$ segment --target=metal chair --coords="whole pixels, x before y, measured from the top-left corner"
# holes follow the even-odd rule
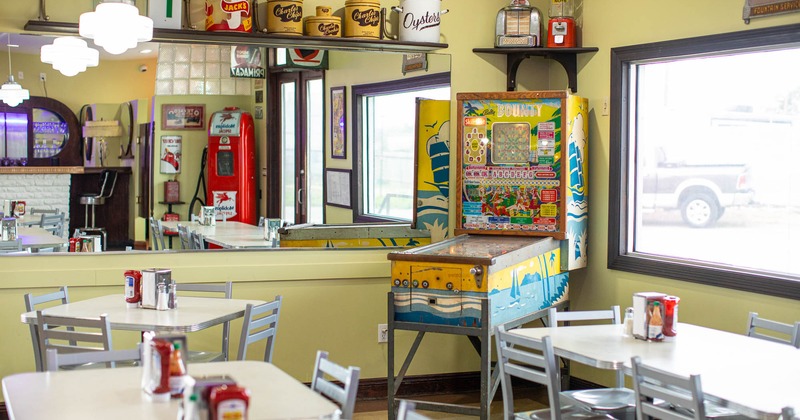
[[[706,401],[702,389],[700,375],[683,376],[642,364],[640,356],[634,356],[631,360],[633,384],[636,397],[636,420],[647,420],[655,418],[662,420],[697,420],[710,419],[743,420],[748,418],[730,409]]]
[[[245,360],[248,345],[266,339],[265,351],[263,360],[270,363],[272,362],[272,356],[274,349],[281,304],[282,304],[282,298],[279,294],[274,301],[258,305],[248,304],[245,311],[237,358],[237,360]]]
[[[415,403],[405,400],[401,400],[398,409],[396,420],[428,420],[429,418],[415,411]]]
[[[65,304],[69,303],[68,286],[61,286],[58,291],[36,296],[31,293],[24,294],[24,299],[26,312],[31,312],[37,309],[37,306],[53,302],[60,302],[60,304]],[[33,324],[29,324],[29,326],[34,353],[36,371],[43,371],[44,367],[43,356],[40,350],[39,341],[39,336],[37,326]],[[70,345],[76,345],[74,341]]]
[[[152,246],[153,250],[165,250],[165,245],[162,226],[160,220],[156,220],[152,215],[149,218],[152,237]]]
[[[178,224],[177,229],[182,249],[192,249],[191,240],[191,234],[187,226],[182,224]]]
[[[345,368],[329,360],[327,351],[318,351],[317,354],[311,385],[311,389],[332,400],[339,404],[341,408],[341,414],[340,418],[348,419],[352,419],[353,415],[360,373],[360,368],[351,366]],[[326,375],[333,378],[341,383],[341,385],[325,378]]]
[[[503,418],[507,420],[522,419],[551,419],[555,420],[570,419],[613,419],[611,415],[589,411],[583,406],[562,405],[560,387],[560,371],[556,365],[556,360],[550,337],[546,336],[541,341],[507,332],[503,326],[499,325],[496,330],[495,337],[497,349],[497,362],[502,390],[503,405],[504,409]],[[512,383],[512,376],[546,386],[548,390],[549,408],[525,412],[515,413]]]
[[[19,252],[23,251],[22,243],[20,238],[16,238],[18,239],[7,241],[0,241],[0,254],[13,253]]]
[[[105,315],[101,315],[97,318],[81,318],[50,315],[43,314],[42,311],[37,311],[37,326],[40,354],[46,354],[47,350],[53,349],[60,353],[71,353],[112,350],[110,330],[110,322]],[[112,361],[109,366],[115,367]],[[51,370],[47,365],[46,369]]]
[[[64,231],[65,217],[65,213],[58,213],[56,214],[42,214],[40,222],[39,227],[46,230],[54,235],[59,237],[63,237]]]
[[[142,345],[141,343],[134,349],[83,352],[76,353],[60,354],[54,349],[48,349],[46,355],[48,371],[56,371],[61,368],[103,363],[108,364],[124,362],[139,364],[142,360]]]
[[[229,357],[229,346],[230,322],[228,321],[222,324],[221,350],[212,352],[204,351],[190,350],[187,355],[187,361],[192,362],[200,362],[227,361]],[[221,284],[203,283],[176,283],[176,291],[180,293],[184,292],[203,293],[222,294],[221,298],[232,299],[232,282],[226,282]]]
[[[60,213],[58,208],[51,209],[35,208],[31,208],[29,212],[31,215],[42,214],[56,214]]]
[[[100,180],[99,191],[95,193],[90,193],[82,195],[79,202],[85,206],[85,219],[84,228],[98,229],[95,223],[95,206],[105,204],[105,200],[113,195],[114,190],[117,178],[117,171],[115,170],[107,169],[102,171]],[[89,208],[91,208],[91,225],[89,225]]]
[[[191,249],[201,249],[199,250],[205,249],[205,243],[204,236],[201,234],[194,231],[190,233],[191,245]]]
[[[748,323],[747,336],[766,340],[779,343],[792,345],[800,349],[800,321],[796,322],[792,325],[762,318],[760,318],[756,312],[750,312]],[[762,333],[761,330],[770,332],[768,334]]]
[[[607,388],[583,390],[563,391],[563,395],[567,401],[573,404],[582,404],[594,411],[604,411],[617,418],[635,418],[635,394],[632,389],[625,388],[624,373],[621,369],[616,374],[615,388]],[[620,307],[615,305],[606,310],[572,311],[564,311],[560,312],[555,308],[549,308],[548,317],[551,327],[557,327],[561,321],[568,325],[572,322],[578,321],[591,323],[597,321],[609,321],[613,324],[621,324]],[[565,368],[562,374],[562,389],[567,388],[569,384],[569,360],[563,360]]]
[[[799,418],[800,418],[795,415],[795,410],[791,407],[789,406],[782,408],[780,420],[795,420]]]

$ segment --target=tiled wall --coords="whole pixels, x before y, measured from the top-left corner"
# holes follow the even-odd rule
[[[25,200],[28,211],[32,208],[57,209],[65,214],[66,219],[70,217],[69,210],[71,175],[67,174],[0,174],[0,204],[5,200]]]

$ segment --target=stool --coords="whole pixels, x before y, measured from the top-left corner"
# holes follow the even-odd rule
[[[117,175],[117,170],[103,170],[101,173],[100,189],[98,193],[91,193],[82,195],[79,203],[85,206],[85,221],[83,229],[76,229],[76,234],[80,233],[85,234],[100,234],[103,239],[102,246],[104,250],[107,249],[107,235],[104,228],[96,226],[95,206],[105,204],[106,199],[111,197],[116,183]],[[89,209],[91,206],[91,226],[89,223]]]

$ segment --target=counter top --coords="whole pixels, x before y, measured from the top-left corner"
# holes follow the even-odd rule
[[[131,173],[132,169],[129,167],[91,167],[69,166],[9,166],[7,167],[0,167],[0,174],[88,174],[99,173],[106,169],[113,169],[123,173]]]

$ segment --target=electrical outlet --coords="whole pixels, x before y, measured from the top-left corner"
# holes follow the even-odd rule
[[[20,72],[19,70],[17,80],[24,80],[24,74],[21,70]]]
[[[607,97],[603,99],[601,114],[603,116],[609,116],[609,100]]]
[[[388,342],[388,328],[387,324],[379,324],[378,327],[378,343],[384,343]]]
[[[45,82],[46,82],[46,73],[42,72],[40,74],[40,81]]]

